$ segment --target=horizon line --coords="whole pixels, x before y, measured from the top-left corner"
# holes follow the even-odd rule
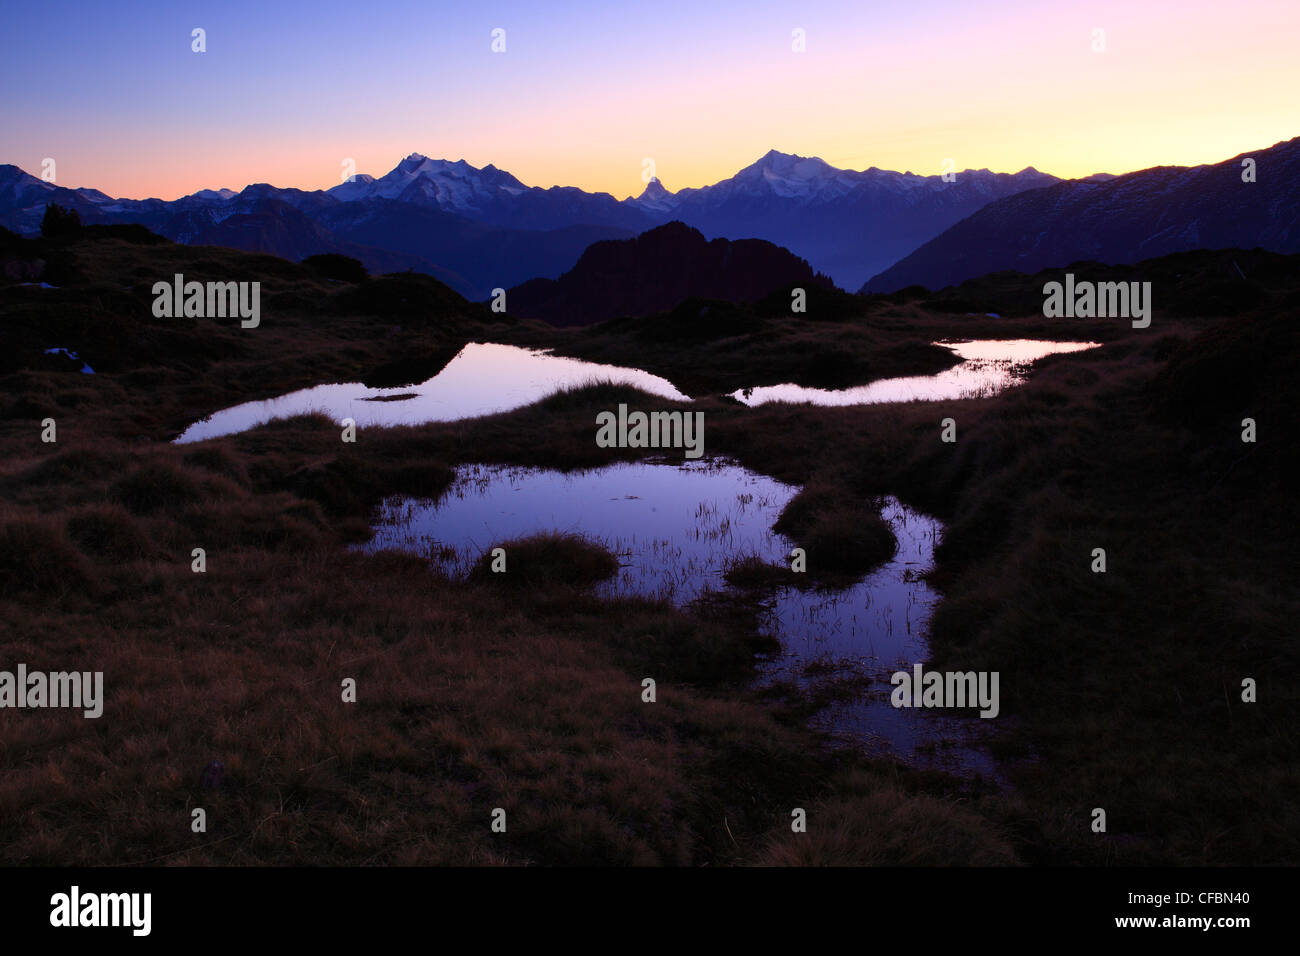
[[[1100,175],[1117,177],[1156,168],[1192,168],[1226,162],[1253,151],[1268,149],[1299,139],[1298,135],[1287,139],[1232,155],[1216,161],[1195,164],[1161,163],[1117,172],[1098,170],[1079,176],[1063,176],[1041,169],[1030,163],[1017,170],[998,170],[987,167],[967,167],[952,173],[988,172],[997,175],[1017,175],[1030,171],[1052,176],[1060,181],[1077,181]],[[699,186],[686,186],[670,189],[657,174],[651,178],[671,194],[676,195],[684,191],[706,188],[734,177],[774,153],[799,160],[816,160],[840,172],[861,173],[873,171],[925,178],[941,176],[944,172],[928,173],[883,168],[873,165],[860,169],[838,165],[817,155],[805,155],[771,148],[757,159],[727,176]],[[391,173],[406,160],[416,156],[426,160],[451,164],[464,164],[479,171],[491,168],[512,176],[528,189],[576,188],[590,195],[607,195],[619,202],[637,198],[640,194],[633,193],[622,198],[608,190],[590,189],[570,183],[556,183],[545,186],[529,185],[509,170],[490,161],[478,166],[463,156],[455,160],[432,156],[416,150],[401,157],[387,172],[378,175],[357,171],[354,176],[370,176],[376,181]],[[134,196],[105,194],[111,198],[140,202],[152,200],[172,202],[206,191],[215,192],[230,191],[237,195],[254,186],[265,185],[278,190],[297,189],[303,192],[327,192],[345,183],[341,182],[328,186],[303,187],[295,185],[279,186],[265,180],[255,180],[237,188],[226,186],[202,186],[169,198],[159,195]],[[72,190],[87,189],[103,192],[97,185],[66,185],[55,180],[51,185]],[[6,163],[37,179],[42,178],[17,162]]]

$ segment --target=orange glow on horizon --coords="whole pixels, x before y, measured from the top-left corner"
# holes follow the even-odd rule
[[[797,12],[808,35],[805,52],[792,51],[786,12],[756,0],[739,9],[661,10],[662,17],[605,8],[515,12],[510,51],[496,57],[445,16],[474,19],[470,6],[434,13],[416,3],[408,13],[430,19],[425,31],[327,34],[349,51],[338,66],[301,35],[343,29],[325,19],[263,21],[255,31],[215,30],[211,51],[196,57],[183,45],[164,57],[147,31],[160,28],[153,19],[128,26],[93,9],[75,24],[82,46],[68,51],[63,35],[44,37],[41,56],[63,56],[66,66],[112,78],[89,86],[57,70],[13,104],[0,133],[0,159],[38,175],[45,156],[57,159],[59,185],[92,187],[118,197],[174,199],[204,188],[242,188],[255,181],[310,190],[336,185],[347,157],[358,171],[381,177],[411,152],[507,170],[528,186],[573,186],[622,198],[642,192],[642,160],[651,157],[666,188],[701,187],[729,177],[773,148],[850,169],[879,168],[937,175],[948,158],[956,168],[1016,172],[1028,166],[1065,178],[1167,165],[1214,163],[1300,135],[1299,3],[1294,0],[1241,0],[1229,10],[1205,0],[1060,0],[1046,6],[1027,0],[937,0],[920,13],[828,0]],[[15,62],[0,69],[11,80],[24,65]],[[100,34],[122,30],[116,48]],[[1104,30],[1104,50],[1093,49],[1098,29]]]

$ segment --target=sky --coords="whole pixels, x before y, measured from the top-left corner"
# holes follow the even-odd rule
[[[1218,161],[1300,135],[1300,0],[1092,0],[957,0],[746,2],[601,0],[530,2],[244,2],[57,2],[7,4],[0,46],[0,159],[38,175],[50,157],[59,186],[92,186],[117,197],[173,199],[203,188],[241,188],[254,181],[314,190],[338,184],[353,160],[356,172],[383,175],[410,152],[506,169],[530,186],[570,185],[623,197],[641,193],[646,159],[669,190],[727,179],[773,148],[853,169],[876,167],[929,174],[975,167],[1010,173],[1029,166],[1064,177]],[[195,28],[205,30],[206,52],[192,51]],[[505,52],[492,52],[495,29],[504,30]]]

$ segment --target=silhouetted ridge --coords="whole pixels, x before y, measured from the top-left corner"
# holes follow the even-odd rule
[[[1162,166],[1114,177],[1098,175],[1023,192],[993,202],[949,228],[862,285],[862,292],[890,293],[917,283],[935,290],[995,271],[1013,269],[1026,274],[1087,259],[1117,265],[1194,249],[1259,248],[1280,253],[1300,252],[1300,137],[1214,164],[1194,167]],[[1242,162],[1248,158],[1254,161],[1254,181],[1245,181]]]
[[[556,325],[582,325],[622,316],[636,316],[668,310],[683,300],[691,297],[739,302],[757,301],[775,289],[797,284],[830,288],[833,283],[791,252],[762,239],[708,240],[699,231],[676,220],[630,239],[597,241],[584,252],[574,268],[557,279],[533,279],[507,291],[507,310],[513,315],[544,320]]]

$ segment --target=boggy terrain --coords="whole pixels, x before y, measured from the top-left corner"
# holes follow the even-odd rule
[[[870,298],[817,290],[805,315],[782,313],[788,294],[749,307],[690,301],[669,313],[566,332],[496,314],[419,275],[343,282],[325,270],[222,249],[160,245],[133,231],[89,230],[77,239],[3,242],[0,378],[0,668],[104,671],[104,716],[64,710],[0,710],[0,859],[9,864],[788,864],[1293,863],[1298,861],[1295,441],[1299,257],[1233,253],[1252,284],[1243,304],[1195,292],[1229,260],[1198,252],[1154,262],[1156,319],[1143,331],[1121,320],[1050,320],[1011,307],[1037,279],[1006,274],[932,296],[919,290]],[[564,535],[511,544],[521,574],[450,580],[413,555],[357,551],[385,495],[438,496],[463,462],[586,468],[644,453],[595,445],[595,415],[618,404],[705,412],[707,452],[805,488],[786,511],[795,532],[816,528],[809,561],[864,521],[862,502],[891,493],[948,523],[931,579],[944,595],[933,621],[931,667],[1000,671],[1002,699],[993,745],[1008,782],[943,775],[820,745],[803,723],[809,707],[792,688],[752,689],[754,654],[771,650],[744,602],[670,603],[591,595],[608,557]],[[577,389],[510,413],[465,421],[360,431],[351,445],[324,416],[304,416],[198,444],[170,444],[183,427],[221,407],[332,380],[404,385],[429,377],[467,340],[530,344],[661,373],[697,400],[687,407],[609,385]],[[951,365],[936,337],[1033,337],[1103,341],[1103,348],[1041,360],[1026,385],[989,399],[857,407],[743,406],[718,394],[758,384],[844,385]],[[262,323],[252,330],[230,320],[153,318],[149,287],[179,271],[188,279],[262,282]],[[213,759],[225,764],[219,786],[199,781]],[[642,677],[657,679],[658,701],[642,702]],[[1244,417],[1257,421],[1258,442],[1241,442]],[[1107,833],[1091,831],[1093,808],[1107,810]],[[793,809],[807,810],[807,833],[791,832]],[[1096,547],[1107,550],[1106,574],[1090,571]],[[1241,701],[1245,677],[1257,681],[1258,702]],[[207,810],[207,832],[190,829],[195,807]],[[957,442],[939,440],[946,417],[956,420]],[[57,443],[41,442],[45,418],[56,420]],[[490,829],[496,807],[507,810],[507,832]],[[344,679],[356,680],[356,704],[340,699]],[[191,570],[195,547],[205,548],[206,572]]]

